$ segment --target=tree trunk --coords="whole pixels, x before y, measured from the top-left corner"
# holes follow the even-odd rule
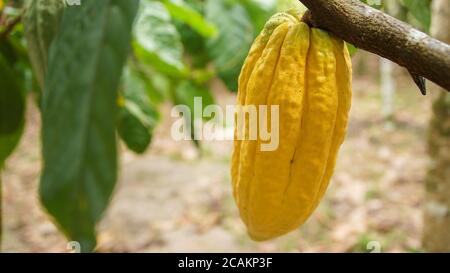
[[[433,116],[430,122],[430,129],[428,146],[430,158],[430,164],[426,180],[426,201],[424,218],[423,246],[426,251],[435,252],[450,252],[450,93],[441,92],[435,100],[433,106]],[[448,0],[433,0],[433,9],[432,35],[441,40],[450,43],[450,6]]]

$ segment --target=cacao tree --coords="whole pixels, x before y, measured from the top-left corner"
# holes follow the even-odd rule
[[[357,47],[375,53],[407,68],[424,94],[423,77],[435,82],[445,89],[449,89],[449,46],[356,0],[304,0],[300,1],[246,0],[98,0],[82,1],[50,0],[0,0],[0,170],[17,145],[24,130],[26,103],[36,103],[41,112],[43,165],[39,193],[42,204],[61,231],[70,240],[79,241],[83,252],[94,251],[96,244],[96,227],[108,205],[117,180],[118,166],[118,140],[122,141],[131,150],[139,154],[144,153],[151,143],[154,130],[160,120],[160,106],[165,102],[193,107],[193,97],[202,97],[206,106],[214,103],[214,97],[210,90],[210,81],[217,76],[231,92],[237,91],[239,74],[252,43],[270,16],[279,8],[296,7],[308,11],[302,20],[312,26],[323,29]],[[401,0],[402,5],[408,9],[408,21],[425,32],[430,26],[429,0]],[[449,97],[442,92],[441,98],[436,105],[436,120],[433,124],[443,124],[448,106],[442,106]],[[440,134],[431,143],[441,143],[442,129],[433,125],[435,135]],[[407,33],[419,34],[420,41],[412,39]],[[347,17],[338,11],[345,11],[352,16]],[[380,16],[367,17],[374,13]]]

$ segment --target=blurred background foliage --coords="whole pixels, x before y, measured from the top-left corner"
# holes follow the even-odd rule
[[[138,16],[134,25],[132,51],[123,76],[119,99],[120,117],[118,128],[119,135],[130,149],[138,153],[144,153],[151,142],[153,131],[160,118],[158,108],[163,102],[170,101],[176,104],[192,105],[193,96],[201,96],[206,105],[214,103],[214,98],[210,86],[211,80],[219,76],[229,91],[237,92],[237,79],[246,55],[254,39],[263,27],[268,18],[276,12],[294,8],[306,9],[299,1],[289,0],[142,0]],[[1,61],[11,70],[4,73],[13,73],[15,88],[24,93],[31,91],[41,94],[31,69],[24,40],[23,27],[19,24],[1,44]],[[430,0],[400,0],[400,17],[426,31],[430,30]],[[0,33],[7,27],[6,21],[19,15],[23,6],[23,1],[1,0],[3,24],[0,24]],[[9,148],[0,150],[0,163],[4,160],[10,152],[12,145],[1,145]],[[5,142],[16,143],[20,132],[4,138]],[[17,103],[9,103],[7,105],[21,107],[26,96],[16,97]],[[386,0],[373,7],[384,9],[384,4],[399,0]],[[351,46],[352,53],[356,50]]]
[[[204,106],[220,102],[218,89],[226,89],[232,96],[237,90],[237,81],[241,67],[252,43],[270,16],[276,12],[294,8],[306,9],[296,0],[140,0],[140,6],[133,30],[130,54],[122,75],[117,104],[119,111],[117,129],[119,137],[132,152],[143,155],[150,146],[157,128],[164,122],[165,106],[182,104],[190,107],[192,114],[194,97],[202,97]],[[23,12],[23,0],[0,0],[0,92],[0,109],[3,113],[0,117],[0,168],[18,143],[25,128],[25,104],[32,98],[40,109],[42,91],[30,64],[23,24],[14,22]],[[383,0],[373,6],[415,26],[424,31],[429,33],[431,23],[430,0]],[[386,71],[368,71],[372,64],[365,58],[360,58],[355,54],[355,76],[359,79],[370,72],[377,80],[381,73],[381,82]],[[367,199],[376,199],[380,191],[377,186],[371,184]],[[382,108],[396,100],[388,97],[395,95],[388,92],[383,95]],[[399,107],[407,108],[412,99],[403,93]],[[358,240],[361,250],[373,234],[363,235]],[[391,80],[396,77],[394,73],[388,73]],[[376,132],[372,138],[383,138]],[[358,52],[356,48],[351,47],[353,53]],[[392,108],[386,116],[393,115]],[[194,141],[195,147],[199,147],[200,143]],[[371,4],[378,1],[362,1]],[[221,84],[221,88],[217,88],[218,80]],[[194,129],[191,124],[191,135]],[[348,159],[348,167],[352,164]],[[350,149],[353,154],[358,153]]]

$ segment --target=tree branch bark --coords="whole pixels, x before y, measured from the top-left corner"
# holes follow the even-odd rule
[[[369,6],[357,0],[299,0],[311,11],[307,20],[312,26],[324,29],[338,37],[360,48],[388,59],[408,69],[412,75],[420,75],[439,85],[450,92],[450,45],[433,38],[407,24]]]

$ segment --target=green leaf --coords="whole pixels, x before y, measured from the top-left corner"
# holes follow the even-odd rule
[[[21,87],[24,92],[32,90],[34,84],[32,74],[32,69],[30,63],[28,51],[23,42],[23,36],[18,31],[15,35],[11,35],[6,39],[0,42],[0,53],[9,64],[14,71],[18,82],[20,83]],[[38,91],[40,91],[39,87],[36,86]]]
[[[42,133],[44,166],[40,187],[40,192],[42,203],[68,238],[80,242],[82,252],[92,251],[96,245],[95,228],[108,204],[117,179],[116,136],[117,90],[124,63],[128,55],[133,21],[138,8],[138,0],[97,0],[93,1],[83,1],[82,5],[66,7],[61,24],[61,30],[50,50],[48,72],[43,100],[43,129]]]
[[[203,86],[197,84],[191,81],[182,81],[177,87],[175,91],[174,97],[174,101],[175,105],[182,105],[186,106],[190,109],[191,115],[190,117],[186,116],[183,116],[187,127],[190,127],[190,134],[195,145],[199,148],[199,143],[194,137],[195,129],[193,121],[197,119],[205,119],[201,116],[205,107],[214,104],[214,99],[212,95],[210,90]],[[202,107],[195,109],[195,98],[202,98]],[[196,114],[200,112],[200,116]]]
[[[133,62],[128,66],[132,67],[133,74],[139,79],[139,84],[145,85],[144,89],[145,89],[152,104],[157,106],[169,98],[169,94],[170,79],[164,74],[156,71],[144,63],[137,59],[133,59]]]
[[[191,81],[183,81],[177,86],[175,93],[174,103],[188,106],[189,109],[191,109],[191,113],[194,113],[194,106],[195,98],[202,98],[202,106],[201,112],[206,107],[214,104],[214,99],[212,95],[210,90],[204,86],[199,85]],[[194,117],[197,118],[203,118],[201,117]]]
[[[203,68],[208,65],[210,61],[209,56],[206,49],[206,39],[195,31],[189,26],[181,22],[175,21],[175,25],[177,29],[180,34],[182,43],[185,50],[185,54],[189,55],[191,67],[196,68]]]
[[[215,26],[207,21],[202,15],[183,1],[181,0],[163,0],[164,5],[170,13],[173,19],[181,21],[185,23],[200,34],[205,37],[212,37],[217,34],[217,30]]]
[[[203,69],[210,63],[210,59],[206,47],[206,43],[207,37],[202,35],[185,22],[178,20],[174,17],[174,23],[180,35],[181,39],[184,49],[184,53],[188,56],[190,67],[194,69]],[[204,3],[196,0],[185,0],[186,5],[200,14],[204,14]],[[217,30],[215,27],[215,31],[217,35]]]
[[[35,76],[39,84],[41,89],[44,87],[44,82],[48,59],[48,51],[54,38],[56,35],[59,29],[60,20],[63,13],[65,4],[64,0],[27,0],[26,5],[26,11],[23,18],[24,28],[24,32],[27,43],[28,51]]]
[[[19,61],[19,57],[17,53],[17,43],[15,40],[11,39],[6,39],[0,43],[0,50],[1,58],[4,58],[4,61],[8,62],[9,64],[13,64]]]
[[[219,35],[208,41],[207,46],[208,52],[213,61],[219,76],[230,90],[237,91],[237,83],[242,65],[253,41],[255,32],[247,11],[238,2],[229,3],[225,0],[208,0],[206,4],[206,15],[207,19],[215,24],[219,29]]]
[[[139,15],[134,29],[135,39],[134,48],[137,56],[158,70],[171,75],[178,76],[185,74],[185,66],[183,62],[183,48],[179,34],[171,21],[170,14],[162,3],[156,1],[142,0]]]
[[[353,45],[354,44],[346,43],[350,56],[353,56],[358,50],[358,48]]]
[[[169,78],[165,74],[154,72],[156,71],[151,71],[148,73],[141,73],[141,79],[145,80],[147,87],[147,92],[149,96],[152,103],[156,105],[160,104],[166,100],[170,97],[170,87],[171,83]]]
[[[146,150],[151,142],[154,129],[156,126],[159,119],[159,114],[150,100],[147,92],[145,83],[133,69],[127,69],[124,78],[124,87],[123,104],[120,111],[118,130],[120,136],[130,150],[140,154]]]
[[[124,108],[119,115],[119,119],[118,132],[121,138],[130,150],[138,154],[144,153],[150,144],[152,139],[152,132],[149,131],[147,127],[142,124],[138,118],[131,113],[128,109]]]
[[[257,33],[259,33],[264,27],[267,21],[276,11],[276,2],[278,1],[272,0],[242,0],[241,2],[247,11],[251,19]]]
[[[182,21],[175,19],[174,23],[177,29],[180,34],[183,45],[185,51],[184,53],[189,56],[190,62],[191,67],[196,68],[203,68],[207,66],[210,62],[209,56],[206,49],[206,41],[207,37],[201,35],[189,25]],[[192,0],[185,1],[191,8],[195,10],[200,14],[204,14],[204,4],[198,1]],[[214,30],[217,32],[217,29]]]
[[[0,168],[1,168],[6,160],[12,153],[18,144],[20,140],[23,133],[23,129],[24,123],[22,122],[18,130],[10,134],[2,135],[0,135]]]
[[[430,29],[431,21],[431,10],[430,1],[426,0],[403,0],[403,4],[407,7],[409,11],[419,22],[426,32]]]
[[[22,88],[15,73],[11,67],[11,64],[6,61],[2,55],[0,55],[0,135],[0,169],[6,159],[12,152],[18,143],[22,134],[24,122],[25,98]]]
[[[7,135],[16,132],[20,127],[23,121],[24,116],[23,115],[25,107],[25,101],[21,86],[15,73],[10,64],[0,55],[0,128],[0,135]]]

